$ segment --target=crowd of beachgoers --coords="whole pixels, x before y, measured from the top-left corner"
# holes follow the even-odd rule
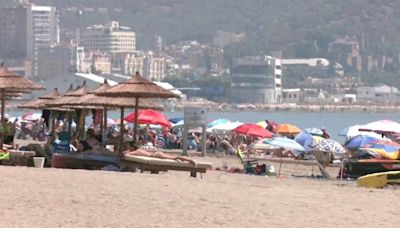
[[[385,120],[373,122],[365,125],[358,125],[350,126],[341,133],[347,139],[344,145],[330,138],[329,130],[314,127],[301,129],[292,124],[286,123],[279,124],[272,120],[260,121],[256,123],[248,123],[234,122],[227,119],[217,119],[207,123],[205,143],[207,153],[218,155],[236,155],[239,150],[247,156],[271,155],[273,157],[287,157],[300,160],[315,159],[315,151],[320,151],[324,156],[320,163],[326,164],[350,158],[357,159],[379,158],[386,159],[399,159],[400,144],[397,143],[400,130],[400,124],[393,121]],[[79,130],[76,123],[72,121],[70,127],[67,119],[59,119],[54,121],[54,132],[56,136],[52,141],[52,152],[74,152],[95,151],[100,148],[106,148],[109,152],[118,151],[119,145],[119,137],[122,131],[123,137],[123,151],[131,149],[134,141],[134,126],[127,116],[123,122],[124,129],[120,130],[121,125],[119,120],[108,119],[107,128],[102,132],[99,124],[84,127],[85,135],[79,135]],[[161,119],[154,118],[154,124],[139,124],[138,129],[138,136],[135,145],[148,150],[175,150],[182,151],[184,145],[183,141],[184,123],[183,118],[174,118],[167,120],[162,113],[151,111],[159,114]],[[5,140],[5,144],[12,144],[13,139],[31,139],[39,141],[48,141],[51,131],[41,113],[28,113],[19,117],[6,117],[8,125]],[[202,127],[189,129],[186,144],[189,150],[196,151],[202,151]]]

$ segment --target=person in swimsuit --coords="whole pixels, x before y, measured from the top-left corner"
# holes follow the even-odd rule
[[[148,151],[137,147],[138,146],[133,146],[132,150],[128,150],[123,152],[125,154],[137,156],[151,157],[163,159],[168,159],[180,161],[186,161],[194,165],[196,165],[196,163],[194,160],[184,156],[177,156],[169,155],[165,153],[157,151],[151,152]]]

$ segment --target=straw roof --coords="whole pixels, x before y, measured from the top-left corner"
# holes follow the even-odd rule
[[[85,105],[102,106],[106,106],[110,108],[118,108],[122,107],[127,108],[135,108],[135,99],[134,99],[127,97],[101,97],[97,96],[89,100],[85,101]],[[162,106],[157,104],[149,99],[139,99],[139,108],[142,109],[146,109],[150,108],[152,109],[163,110]]]
[[[112,108],[126,107],[127,108],[135,108],[135,100],[131,98],[123,97],[107,97],[95,95],[95,93],[99,93],[107,90],[111,87],[105,79],[104,83],[94,90],[89,92],[85,95],[65,102],[65,106],[64,104],[63,107],[79,109],[102,109],[106,106]],[[160,110],[164,109],[155,103],[148,99],[141,99],[139,102],[139,107],[143,109],[149,108]]]
[[[89,90],[86,84],[86,81],[84,81],[82,85],[82,86],[79,87],[75,90],[71,92],[69,92],[65,95],[70,96],[79,97],[85,95],[89,92]]]
[[[60,97],[60,95],[57,88],[56,88],[48,94],[40,97],[37,99],[18,106],[18,108],[35,109],[44,109],[46,106],[46,104],[59,97]]]
[[[80,96],[79,98],[71,99],[65,102],[65,105],[70,107],[85,108],[92,109],[89,107],[84,107],[87,106],[91,106],[89,105],[85,105],[86,100],[87,101],[99,97],[94,94],[94,93],[98,92],[102,92],[105,91],[111,87],[108,83],[106,79],[105,79],[104,83],[94,90],[90,91],[88,91],[86,95]],[[76,92],[71,92],[70,95],[74,95],[75,93]]]
[[[119,83],[119,84],[113,86],[109,89],[107,91],[101,92],[96,93],[96,95],[104,96],[117,97],[125,97],[148,98],[169,98],[178,97],[174,93],[159,86],[152,82],[145,79],[137,72],[133,78],[132,78]]]
[[[47,100],[45,99],[36,99],[38,100],[33,100],[31,101],[18,106],[18,108],[33,109],[41,109],[45,108]]]
[[[10,71],[6,68],[2,62],[0,65],[0,89],[4,89],[25,90],[30,90],[45,89],[41,85],[37,84],[26,78],[20,76]]]
[[[39,99],[50,99],[52,100],[57,98],[61,96],[60,93],[59,93],[57,88],[56,88],[48,94],[43,96],[39,97]]]
[[[70,90],[72,85],[71,85],[69,90],[67,91],[65,95],[58,98],[52,101],[47,104],[49,106],[59,106],[68,105],[69,103],[74,101],[78,99],[77,98],[82,96],[88,93],[89,91],[86,84],[86,80],[82,85],[75,90]]]

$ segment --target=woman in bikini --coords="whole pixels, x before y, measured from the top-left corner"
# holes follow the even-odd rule
[[[165,153],[157,151],[151,152],[148,151],[137,147],[138,146],[133,146],[132,150],[128,150],[123,152],[125,154],[137,156],[151,157],[163,159],[168,159],[180,161],[186,161],[194,165],[196,165],[196,163],[194,160],[184,156],[175,156],[169,155]]]

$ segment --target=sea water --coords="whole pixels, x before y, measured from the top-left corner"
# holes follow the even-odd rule
[[[400,115],[397,113],[377,113],[355,112],[284,112],[248,111],[238,111],[236,112],[208,112],[207,115],[208,120],[214,120],[220,118],[224,118],[233,121],[238,121],[246,123],[254,123],[263,120],[273,120],[279,123],[288,123],[293,124],[301,128],[307,128],[316,127],[318,128],[325,127],[328,131],[333,139],[343,142],[344,138],[338,135],[340,133],[347,127],[357,124],[365,124],[374,121],[385,119],[389,119],[395,121],[400,122]],[[183,111],[178,111],[174,112],[163,112],[168,118],[179,117],[183,117]],[[17,110],[10,112],[6,112],[11,116],[20,116],[27,111]],[[115,119],[120,118],[120,113],[117,111],[109,111],[109,117]],[[126,110],[125,116],[131,113],[134,110]],[[91,118],[87,116],[86,120],[89,125],[91,122]]]

